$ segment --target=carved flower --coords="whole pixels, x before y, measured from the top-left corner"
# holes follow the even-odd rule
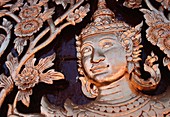
[[[32,95],[32,88],[39,82],[40,78],[38,71],[38,70],[31,68],[24,68],[24,70],[20,73],[22,74],[18,74],[17,78],[14,79],[15,85],[18,86],[19,91],[18,94],[18,101],[21,100],[28,108],[30,100],[29,96]]]
[[[165,33],[167,34],[164,34],[162,38],[158,39],[158,44],[157,42],[158,48],[159,46],[161,50],[164,51],[165,55],[166,53],[169,58],[170,56],[170,33]]]
[[[32,5],[34,6],[25,6],[21,11],[19,15],[22,19],[33,17],[37,17],[40,13],[41,11],[41,7],[37,5]]]
[[[55,54],[52,55],[45,58],[40,59],[37,65],[36,66],[34,65],[36,60],[36,59],[32,57],[26,62],[25,67],[22,71],[21,74],[19,74],[15,77],[13,79],[15,83],[19,90],[18,92],[17,101],[22,101],[28,108],[30,101],[30,97],[28,96],[32,95],[32,88],[37,84],[40,82],[43,82],[48,84],[52,84],[53,82],[53,80],[59,80],[64,78],[63,74],[59,72],[57,72],[53,69],[51,69],[46,72],[44,72],[44,71],[52,66],[53,66],[53,64],[52,62],[55,58]],[[13,66],[9,66],[14,62],[9,61],[8,60],[7,65],[10,70],[13,68],[9,68]]]
[[[16,36],[22,37],[31,36],[35,33],[41,28],[43,24],[46,20],[51,18],[54,12],[54,8],[52,8],[48,9],[44,8],[44,12],[41,13],[41,7],[46,5],[45,4],[49,1],[47,0],[40,0],[38,3],[38,0],[30,0],[26,1],[31,5],[29,6],[28,6],[27,2],[21,10],[19,14],[19,16],[20,16],[22,20],[15,26],[14,32]]]
[[[147,33],[147,37],[148,41],[150,41],[153,45],[157,45],[160,49],[161,50],[166,54],[167,54],[168,57],[170,57],[170,23],[163,23],[165,24],[161,23],[160,24],[158,23],[148,28]]]
[[[31,68],[24,68],[24,70],[20,73],[22,74],[19,74],[15,80],[15,85],[18,86],[19,89],[24,90],[31,88],[35,86],[35,83],[36,85],[39,81],[40,76],[39,75],[38,70]]]
[[[22,37],[23,36],[30,36],[38,31],[40,31],[38,30],[42,27],[43,23],[43,20],[40,18],[27,18],[29,19],[25,19],[23,20],[15,26],[15,30],[13,31],[15,31],[15,35],[18,36]]]
[[[82,5],[79,9],[76,9],[74,13],[70,13],[67,18],[67,20],[73,24],[74,26],[76,22],[77,23],[81,22],[83,18],[87,15],[87,13],[89,10],[89,6],[87,3],[87,5],[83,7]]]
[[[170,57],[170,22],[164,15],[161,11],[150,11],[145,9],[141,9],[141,10],[144,14],[144,16],[146,20],[146,22],[149,27],[146,31],[146,35],[149,42],[150,41],[153,45],[157,45],[165,54],[167,54],[168,57]]]
[[[75,21],[79,19],[80,16],[79,15],[74,13],[70,13],[67,18],[67,20],[71,22],[71,24],[75,25]]]

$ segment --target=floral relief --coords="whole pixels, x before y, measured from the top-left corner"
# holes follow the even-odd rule
[[[32,17],[36,17],[40,14],[41,10],[41,7],[37,5],[29,6],[26,4],[21,10],[19,14],[19,16],[23,19]]]
[[[116,8],[110,10],[106,7],[111,0],[98,0],[98,12],[94,12],[93,16],[94,20],[86,28],[80,27],[84,29],[76,39],[79,77],[78,75],[75,80],[81,79],[82,92],[89,98],[95,98],[95,101],[86,105],[77,105],[67,100],[63,107],[55,107],[50,105],[45,97],[42,97],[40,113],[27,113],[23,114],[17,111],[18,103],[19,101],[29,108],[32,99],[30,98],[33,93],[36,93],[33,88],[41,82],[52,85],[54,80],[59,80],[64,79],[64,75],[54,69],[54,64],[55,54],[49,55],[46,54],[45,57],[41,57],[41,49],[43,54],[45,47],[49,49],[49,44],[55,41],[64,28],[70,25],[75,25],[81,22],[90,10],[90,6],[89,4],[94,5],[93,0],[42,0],[0,0],[0,16],[2,23],[0,26],[0,39],[0,57],[8,54],[7,58],[2,58],[3,65],[1,61],[0,66],[5,70],[1,70],[0,79],[0,109],[5,107],[1,105],[6,103],[6,97],[13,90],[14,86],[17,91],[13,102],[7,101],[9,105],[7,116],[21,116],[25,117],[44,116],[101,116],[151,116],[161,116],[158,114],[164,112],[164,115],[170,115],[170,106],[169,93],[164,93],[165,98],[160,97],[163,95],[153,97],[146,95],[142,95],[143,91],[153,91],[157,89],[161,80],[161,72],[157,55],[152,52],[150,56],[149,54],[143,64],[143,56],[145,53],[141,44],[145,45],[141,35],[142,31],[143,22],[134,27],[127,24],[123,21],[116,19],[117,15],[121,20],[121,14],[119,17],[119,10],[116,15],[111,12],[118,9]],[[125,9],[122,5],[126,7],[131,8],[128,12],[138,11],[140,7],[146,8],[146,4],[150,10],[144,9],[140,9],[144,13],[145,23],[149,26],[146,32],[147,40],[151,42],[154,45],[158,47],[168,56],[164,57],[163,63],[170,71],[170,16],[165,17],[164,11],[169,13],[170,7],[170,0],[154,0],[155,3],[162,7],[158,10],[148,3],[149,0],[124,0],[116,3],[113,1],[116,6],[121,4],[121,8]],[[108,55],[101,59],[103,55],[98,62],[93,63],[89,61],[92,66],[90,69],[95,75],[101,75],[103,79],[106,79],[106,82],[99,79],[97,83],[92,77],[88,78],[88,73],[84,67],[86,64],[88,70],[89,66],[81,60],[84,60],[82,45],[85,43],[88,36],[97,36],[89,41],[96,43],[94,40],[101,36],[103,38],[98,45],[94,45],[92,52],[93,58],[96,57],[101,54]],[[116,73],[110,73],[109,68],[112,72],[124,63],[124,68],[122,75],[116,76]],[[150,77],[146,79],[141,77],[143,72],[142,70],[149,73]],[[112,74],[108,77],[102,76],[106,73],[100,74],[103,70],[108,70],[108,73]],[[105,38],[107,40],[102,47],[99,47]],[[109,47],[114,50],[102,51]],[[113,76],[117,77],[116,80],[110,80]],[[97,53],[94,52],[100,48],[101,52]],[[93,6],[91,14],[96,9]],[[116,52],[122,57],[116,56]],[[112,59],[111,55],[115,55],[113,60]],[[114,60],[116,64],[111,65]],[[108,37],[104,38],[107,33]],[[120,60],[118,63],[115,59]],[[40,59],[36,59],[37,55]],[[167,107],[168,111],[164,111]],[[110,39],[110,36],[115,37]],[[107,62],[107,57],[110,58]],[[88,57],[91,59],[92,55]],[[166,91],[169,92],[170,88]],[[160,100],[160,102],[154,100]]]
[[[141,7],[141,4],[142,0],[125,0],[124,4],[123,5],[129,8],[134,8],[132,9],[137,8]]]
[[[30,7],[26,2],[25,4],[21,10],[19,14],[19,15],[22,20],[15,26],[15,30],[14,31],[16,36],[22,37],[29,36],[33,35],[35,33],[43,26],[43,22],[47,20],[48,18],[52,16],[54,9],[49,9],[45,11],[42,14],[41,11],[41,6],[43,6],[48,2],[47,0],[43,1],[40,1],[38,4],[37,1],[33,1],[31,0],[27,2],[31,3],[30,4]],[[44,17],[45,15],[46,17],[46,18]]]
[[[19,89],[18,94],[18,101],[20,101],[20,100],[27,106],[29,106],[30,101],[29,96],[30,95],[32,94],[32,88],[37,84],[40,82],[44,82],[50,84],[52,84],[54,79],[55,80],[63,79],[64,77],[62,73],[56,72],[52,69],[48,71],[45,73],[42,72],[53,65],[52,61],[53,61],[55,57],[55,54],[52,55],[47,57],[40,60],[38,64],[35,66],[34,66],[36,59],[32,57],[25,65],[25,67],[22,71],[21,74],[19,74],[13,79],[15,83],[15,84],[18,88]]]
[[[170,36],[170,21],[164,16],[162,12],[158,11],[150,11],[145,9],[141,9],[141,10],[144,14],[144,16],[146,20],[146,22],[149,26],[149,27],[146,31],[147,34],[146,34],[148,41],[150,41],[153,45],[157,45],[169,58],[170,56],[170,46],[169,42]]]
[[[86,16],[88,11],[89,11],[89,7],[91,6],[87,5],[83,7],[82,5],[78,10],[77,8],[73,14],[73,12],[68,15],[67,19],[70,23],[71,21],[71,24],[75,25],[77,23],[81,22],[84,17]]]
[[[24,70],[20,73],[22,74],[18,74],[17,78],[13,80],[15,80],[15,85],[19,87],[18,88],[21,90],[24,90],[29,89],[35,86],[35,83],[36,85],[39,81],[39,79],[38,70],[31,68],[24,68]]]
[[[68,3],[73,4],[74,2],[74,0],[54,0],[52,1],[56,1],[54,2],[58,5],[61,4],[65,10],[65,8],[66,8]]]
[[[1,107],[6,97],[13,89],[14,85],[16,86],[18,91],[13,102],[12,106],[9,106],[8,116],[14,115],[18,115],[18,113],[15,113],[17,109],[17,104],[20,100],[25,106],[29,107],[30,101],[30,97],[33,93],[33,89],[38,83],[43,82],[49,84],[53,84],[53,81],[56,80],[64,79],[64,75],[62,73],[58,72],[51,68],[55,64],[52,62],[55,58],[55,54],[39,59],[41,60],[37,60],[34,57],[35,54],[43,48],[50,44],[60,33],[63,29],[69,25],[73,25],[82,21],[82,19],[86,16],[89,9],[89,4],[82,8],[81,6],[84,0],[50,0],[52,1],[46,0],[16,0],[14,1],[8,0],[0,1],[1,10],[0,11],[0,16],[2,23],[0,26],[1,33],[0,34],[0,58],[4,53],[9,55],[3,59],[4,64],[0,66],[5,69],[5,72],[3,69],[0,75],[0,107]],[[65,12],[58,17],[52,17],[55,11],[59,4],[63,5]],[[72,18],[74,23],[67,19],[71,13],[74,17],[76,13],[76,18]],[[7,47],[9,47],[8,51],[5,51]],[[45,41],[43,37],[46,37]],[[49,4],[49,2],[54,4]]]
[[[22,22],[18,23],[15,27],[15,31],[14,29],[16,36],[22,36],[20,37],[25,36],[30,36],[38,31],[40,31],[38,30],[42,27],[43,23],[43,20],[40,18],[30,18],[22,20]]]

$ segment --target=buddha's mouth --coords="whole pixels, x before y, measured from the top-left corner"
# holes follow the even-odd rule
[[[96,74],[97,73],[102,73],[106,71],[108,69],[109,65],[97,65],[93,66],[90,70],[91,72]]]

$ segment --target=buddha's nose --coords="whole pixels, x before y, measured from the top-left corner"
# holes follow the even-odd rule
[[[98,50],[94,50],[92,54],[92,57],[91,62],[97,63],[105,60],[105,57],[103,52]]]

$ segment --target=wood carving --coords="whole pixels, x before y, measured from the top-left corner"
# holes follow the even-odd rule
[[[13,50],[11,50],[6,58],[5,67],[8,69],[9,73],[2,73],[0,76],[0,107],[1,107],[8,94],[16,87],[17,91],[13,104],[9,104],[7,116],[11,117],[15,116],[28,117],[40,116],[55,117],[140,117],[166,117],[170,116],[170,88],[168,87],[162,94],[156,95],[148,95],[143,92],[155,91],[158,88],[162,78],[161,75],[160,64],[157,62],[161,59],[153,51],[146,58],[143,66],[139,63],[142,59],[141,54],[143,47],[141,43],[142,41],[141,32],[143,24],[146,23],[148,26],[146,33],[147,40],[153,45],[157,46],[166,56],[162,62],[170,71],[170,18],[163,13],[170,11],[170,4],[169,0],[157,0],[153,1],[160,4],[161,6],[159,10],[152,5],[149,0],[125,0],[123,5],[134,10],[134,9],[142,7],[142,2],[145,2],[149,9],[140,8],[140,11],[144,13],[145,22],[142,22],[135,26],[131,26],[124,22],[118,20],[112,10],[106,7],[106,0],[98,0],[97,9],[92,16],[92,20],[81,32],[79,36],[76,36],[76,49],[77,51],[79,79],[81,82],[81,88],[84,95],[89,98],[95,98],[95,100],[85,105],[76,105],[69,99],[64,103],[64,107],[54,106],[50,104],[46,97],[42,97],[40,111],[40,113],[31,113],[25,114],[18,111],[17,104],[20,100],[25,106],[29,107],[31,102],[30,97],[33,93],[33,89],[38,83],[43,82],[52,85],[54,80],[64,79],[64,74],[58,72],[51,68],[54,65],[55,53],[39,59],[38,61],[35,54],[50,44],[61,32],[64,28],[70,25],[75,25],[81,22],[90,10],[90,4],[81,5],[88,2],[83,0],[18,0],[14,1],[6,0],[0,0],[0,17],[2,22],[0,26],[1,33],[0,36],[0,56],[1,58],[12,41],[13,45]],[[63,6],[64,13],[58,17],[54,17],[54,14],[58,6]],[[141,68],[151,75],[146,79],[142,78],[142,74],[140,72]]]
[[[29,108],[30,100],[30,96],[33,93],[32,88],[41,81],[48,84],[52,84],[54,80],[59,80],[64,78],[64,75],[61,73],[49,68],[55,64],[52,62],[55,58],[55,53],[49,56],[41,58],[38,62],[34,56],[36,52],[37,52],[52,42],[61,31],[64,28],[69,25],[74,25],[82,21],[82,20],[86,15],[89,10],[89,6],[88,4],[84,7],[77,8],[83,3],[83,0],[74,1],[72,0],[67,0],[63,1],[55,0],[56,5],[62,4],[65,9],[68,3],[70,5],[66,12],[62,15],[56,19],[53,19],[53,16],[55,8],[50,8],[48,4],[49,0],[29,0],[25,1],[21,0],[18,0],[14,3],[10,3],[13,2],[9,0],[1,1],[0,2],[0,6],[3,7],[3,10],[0,10],[0,16],[3,20],[2,24],[0,28],[6,32],[6,34],[0,34],[0,57],[1,57],[9,43],[9,41],[13,38],[14,48],[17,52],[15,54],[11,52],[7,55],[7,60],[5,63],[11,75],[0,74],[0,85],[1,89],[0,94],[0,107],[4,101],[6,97],[13,89],[14,85],[18,87],[18,92],[14,100],[13,105],[10,105],[9,108],[8,116],[12,116],[15,113],[17,102],[20,101]],[[49,32],[51,33],[46,40],[37,45],[37,43]],[[14,27],[11,22],[4,18],[6,16],[10,17],[14,23]],[[15,38],[11,37],[11,32],[14,32]],[[43,28],[46,22],[48,25],[45,29],[41,29]],[[67,22],[62,22],[65,18]],[[25,53],[24,49],[27,49]]]
[[[168,93],[169,89],[163,94],[158,96],[148,96],[141,93],[140,91],[147,91],[156,89],[161,79],[161,73],[160,75],[159,65],[155,63],[159,59],[153,52],[146,58],[144,66],[144,70],[150,73],[151,77],[146,80],[142,79],[139,70],[140,67],[139,62],[142,59],[139,57],[141,50],[142,46],[140,44],[141,40],[141,36],[140,32],[142,23],[136,26],[137,27],[132,27],[125,23],[115,19],[114,13],[105,6],[106,5],[105,0],[99,0],[98,4],[98,8],[93,17],[93,21],[82,30],[80,36],[76,37],[77,40],[76,45],[77,52],[79,71],[81,75],[80,79],[82,83],[82,90],[85,95],[90,98],[96,98],[94,101],[86,105],[82,105],[80,106],[76,105],[69,100],[65,101],[64,110],[60,108],[46,108],[50,106],[45,98],[42,99],[42,106],[41,108],[44,115],[51,116],[61,116],[94,117],[115,117],[119,116],[124,117],[152,117],[150,116],[159,117],[168,116],[170,111],[170,94]]]

